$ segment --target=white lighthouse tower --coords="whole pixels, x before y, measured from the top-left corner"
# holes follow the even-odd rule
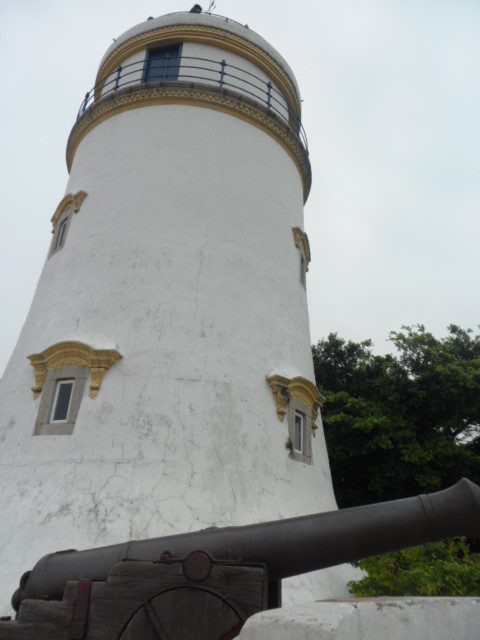
[[[51,219],[52,242],[28,316],[0,385],[0,527],[1,605],[4,609],[20,575],[46,553],[67,548],[83,548],[172,533],[302,515],[336,508],[319,409],[323,400],[315,387],[309,332],[305,277],[310,256],[302,209],[310,188],[310,164],[300,119],[300,92],[287,62],[264,40],[245,25],[195,10],[147,20],[118,37],[101,61],[94,89],[86,95],[67,143],[68,187]],[[286,582],[286,600],[342,595],[351,570],[342,566]]]

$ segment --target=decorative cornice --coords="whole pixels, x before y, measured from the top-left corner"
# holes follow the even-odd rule
[[[315,385],[305,378],[301,377],[289,378],[279,375],[274,375],[267,377],[267,381],[272,390],[276,401],[278,417],[282,423],[288,411],[288,403],[293,398],[300,400],[306,404],[311,408],[311,426],[313,435],[315,436],[317,428],[316,422],[320,408],[323,404],[325,399],[320,393]]]
[[[83,343],[75,341],[66,341],[50,346],[42,352],[27,357],[34,369],[35,377],[35,386],[31,388],[35,399],[39,396],[45,383],[48,371],[67,365],[74,366],[86,366],[90,369],[91,379],[89,396],[93,398],[97,396],[103,378],[107,370],[123,356],[115,349],[95,349]]]
[[[67,165],[70,170],[77,147],[86,134],[103,121],[118,114],[132,109],[154,105],[177,104],[185,104],[218,110],[241,119],[257,127],[275,139],[289,154],[295,162],[302,178],[305,202],[308,196],[311,184],[311,168],[307,153],[296,135],[285,125],[268,111],[257,104],[230,91],[209,87],[204,84],[174,82],[170,84],[163,83],[158,85],[149,84],[121,90],[98,101],[79,119],[72,129],[67,145]]]
[[[103,85],[108,76],[124,61],[136,52],[155,46],[173,44],[181,42],[192,42],[209,45],[232,52],[249,60],[265,72],[272,82],[274,82],[295,114],[299,115],[301,111],[301,103],[295,86],[289,76],[279,63],[263,49],[243,37],[217,27],[202,25],[180,24],[161,27],[139,34],[129,39],[113,50],[109,56],[104,60],[97,74],[95,86],[95,100],[100,97]]]
[[[71,208],[76,214],[80,209],[81,205],[87,196],[87,193],[83,191],[80,191],[75,194],[70,193],[66,194],[57,207],[51,219],[52,225],[52,234],[56,224],[63,214]]]
[[[305,262],[305,270],[308,271],[310,260],[311,262],[311,255],[309,242],[307,234],[299,227],[293,227],[292,230],[295,244],[302,254]]]

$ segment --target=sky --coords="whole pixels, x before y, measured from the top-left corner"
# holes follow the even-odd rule
[[[477,329],[480,319],[479,275],[480,271],[480,1],[474,0],[217,0],[215,12],[247,24],[270,42],[287,60],[298,78],[303,100],[303,123],[308,136],[314,183],[305,210],[305,225],[312,251],[308,291],[312,343],[334,331],[351,340],[372,339],[377,354],[393,350],[388,334],[406,324],[422,323],[439,338],[446,334],[449,323]],[[29,307],[50,241],[50,219],[66,188],[65,145],[81,99],[92,85],[99,61],[114,37],[150,16],[190,9],[192,3],[173,0],[0,0],[0,74],[4,85],[0,105],[0,170],[2,195],[0,209],[0,375],[9,359]]]

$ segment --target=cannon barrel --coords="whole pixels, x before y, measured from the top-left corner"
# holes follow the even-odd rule
[[[106,580],[109,571],[114,564],[126,560],[158,561],[167,553],[180,559],[197,550],[203,550],[216,559],[249,563],[262,563],[268,566],[270,580],[275,581],[292,576],[383,553],[452,536],[480,536],[480,487],[466,479],[462,479],[450,488],[426,495],[282,520],[251,525],[208,529],[190,533],[130,542],[90,550],[61,552],[44,556],[29,573],[25,575],[12,599],[13,606],[17,609],[24,598],[35,598],[61,600],[66,581],[79,579]]]

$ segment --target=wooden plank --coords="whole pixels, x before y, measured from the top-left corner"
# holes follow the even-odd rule
[[[72,614],[72,605],[61,601],[24,600],[21,605],[17,618],[17,623],[45,623],[57,625],[67,629],[68,630]]]
[[[263,610],[266,605],[266,596],[267,578],[265,568],[261,565],[257,566],[233,565],[213,565],[210,576],[202,583],[211,588],[217,589],[225,595],[231,595],[235,600],[243,602],[249,609]],[[183,574],[181,563],[154,563],[139,561],[130,561],[117,564],[111,570],[107,584],[115,583],[119,588],[124,580],[128,578],[130,587],[146,587],[149,580],[155,581],[161,590],[162,583],[165,588],[172,585],[188,584],[187,580]]]

